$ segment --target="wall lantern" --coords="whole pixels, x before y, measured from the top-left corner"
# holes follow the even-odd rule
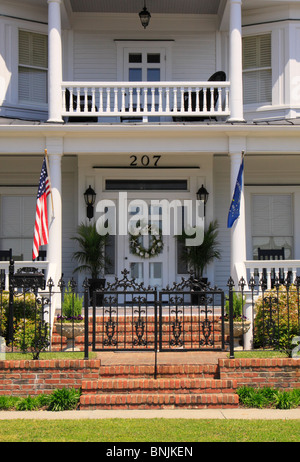
[[[144,28],[145,29],[149,24],[151,16],[150,12],[149,12],[146,7],[146,3],[144,0],[144,6],[143,10],[139,13],[140,20],[142,25]]]
[[[204,217],[205,215],[205,208],[208,198],[209,194],[205,187],[204,188],[203,183],[201,187],[197,192],[197,198],[199,201],[203,201],[204,205]]]
[[[84,194],[84,199],[87,206],[87,217],[90,221],[92,217],[93,219],[94,213],[94,206],[96,195],[95,191],[91,188],[91,185],[89,185],[89,189],[88,187]]]

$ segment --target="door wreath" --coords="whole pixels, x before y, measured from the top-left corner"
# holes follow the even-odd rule
[[[141,234],[136,235],[130,235],[129,244],[131,253],[138,256],[142,258],[150,258],[154,257],[158,255],[162,252],[163,248],[163,241],[161,233],[157,234],[151,234],[152,226],[147,224],[146,229],[148,230],[148,234],[152,237],[151,241],[151,245],[147,248],[146,248],[139,242],[139,238]]]

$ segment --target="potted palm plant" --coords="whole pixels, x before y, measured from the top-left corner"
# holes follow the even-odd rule
[[[105,256],[105,245],[107,241],[107,235],[102,235],[98,233],[95,224],[89,224],[81,223],[77,230],[77,235],[72,239],[76,240],[79,245],[79,250],[74,253],[73,257],[80,265],[75,268],[74,272],[88,272],[90,275],[89,281],[90,299],[95,290],[105,286],[104,270],[105,266],[108,262]],[[101,303],[101,297],[97,297],[97,303]]]
[[[207,278],[203,276],[205,268],[215,259],[220,259],[221,255],[219,249],[219,243],[217,238],[218,234],[218,224],[216,220],[211,222],[206,230],[204,230],[204,235],[203,242],[197,246],[184,246],[182,258],[187,264],[194,276],[196,282],[207,284]],[[188,236],[184,233],[176,237],[184,244],[186,237],[192,238]],[[192,295],[192,304],[195,300],[197,304],[197,294],[194,298]],[[196,287],[199,291],[199,286],[195,286]]]
[[[215,259],[220,259],[219,243],[217,239],[218,231],[218,225],[217,221],[214,221],[209,224],[208,228],[204,232],[204,236],[202,244],[198,246],[185,246],[183,253],[183,258],[194,275],[195,279],[205,281],[203,277],[204,271],[207,265],[211,263]],[[186,236],[184,233],[176,237],[184,244],[186,237],[192,238],[190,236]]]

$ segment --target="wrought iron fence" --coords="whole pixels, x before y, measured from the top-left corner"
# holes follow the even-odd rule
[[[43,273],[39,273],[35,268],[23,268],[15,273],[13,261],[9,268],[9,290],[5,291],[4,280],[0,279],[0,336],[6,340],[6,352],[30,351],[34,358],[38,358],[41,351],[83,351],[85,359],[89,357],[89,350],[100,351],[132,350],[137,351],[188,351],[215,351],[228,350],[232,358],[237,349],[272,349],[284,351],[290,355],[298,355],[300,338],[300,277],[292,283],[289,279],[284,282],[275,281],[273,289],[267,290],[264,281],[256,281],[252,278],[248,283],[242,279],[236,284],[230,277],[227,292],[209,286],[191,276],[158,292],[155,288],[145,287],[129,277],[128,271],[124,270],[121,278],[101,289],[96,290],[90,300],[87,280],[80,289],[73,279],[67,283],[62,278],[56,288],[50,278],[46,283]]]

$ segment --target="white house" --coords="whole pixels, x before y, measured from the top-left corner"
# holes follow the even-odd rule
[[[210,283],[224,288],[229,277],[249,276],[255,267],[262,270],[262,263],[257,262],[257,249],[284,249],[285,265],[295,277],[300,261],[300,0],[146,0],[61,0],[0,0],[0,249],[11,249],[18,266],[31,261],[37,187],[45,150],[48,154],[53,195],[54,213],[49,199],[49,239],[46,262],[38,262],[57,283],[62,273],[66,279],[71,278],[75,263],[71,258],[76,246],[73,240],[78,224],[88,221],[84,193],[90,185],[96,193],[94,221],[102,215],[96,205],[105,200],[113,200],[120,207],[120,192],[127,192],[128,204],[132,200],[194,200],[202,184],[210,194],[205,208],[205,223],[218,220],[221,259],[213,262],[206,270]],[[109,280],[126,268],[145,283],[160,287],[180,279],[187,270],[182,268],[175,236],[163,236],[163,250],[151,259],[130,253],[128,233],[117,234],[110,244],[111,265],[105,277]],[[244,181],[239,218],[231,229],[227,229],[227,216],[241,161],[242,150],[245,154]],[[152,14],[148,26],[142,27],[139,14],[144,7]],[[219,70],[226,74],[223,79],[209,80]]]

